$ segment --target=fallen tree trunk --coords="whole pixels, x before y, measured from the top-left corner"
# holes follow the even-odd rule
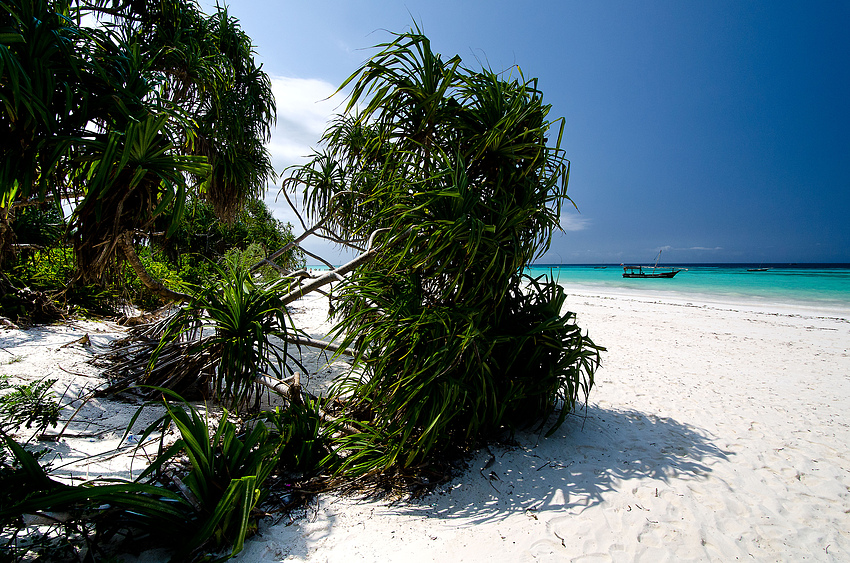
[[[287,335],[283,340],[298,345],[303,345],[315,348],[319,348],[326,351],[335,352],[352,357],[356,355],[356,352],[352,349],[342,347],[332,343],[315,339],[298,336],[291,336]]]
[[[349,262],[318,277],[296,288],[282,298],[283,305],[286,305],[323,286],[334,282],[343,280],[343,275],[372,260],[380,251],[384,247],[380,246],[374,246],[374,241],[377,235],[390,229],[380,229],[371,234],[369,240],[367,250]]]

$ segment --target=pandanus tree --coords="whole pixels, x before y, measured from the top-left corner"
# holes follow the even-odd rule
[[[305,209],[332,240],[371,241],[381,249],[335,290],[338,301],[336,334],[356,355],[356,371],[338,381],[337,392],[346,398],[355,432],[343,437],[344,470],[355,474],[410,469],[450,449],[545,418],[561,405],[553,430],[590,390],[600,351],[575,324],[573,313],[562,311],[566,296],[555,282],[523,276],[523,270],[548,247],[563,205],[573,204],[566,193],[570,164],[560,146],[564,120],[551,121],[535,80],[525,80],[517,68],[509,76],[463,68],[459,56],[445,60],[431,50],[429,40],[416,29],[380,46],[380,51],[342,85],[352,87],[345,113],[324,133],[324,148],[306,165],[295,170],[285,187],[302,190]]]
[[[184,299],[147,276],[133,248],[134,237],[149,232],[164,216],[168,232],[176,228],[188,192],[194,190],[210,202],[222,219],[231,221],[245,200],[261,194],[273,172],[269,154],[265,147],[276,110],[268,76],[255,64],[250,39],[222,6],[211,16],[204,15],[193,0],[80,0],[12,0],[0,3],[0,101],[0,144],[0,252],[11,243],[10,220],[16,208],[48,198],[75,202],[68,232],[74,245],[81,275],[88,280],[100,279],[119,254],[125,256],[147,286],[165,298]],[[101,25],[86,28],[79,22],[86,13],[102,19]]]

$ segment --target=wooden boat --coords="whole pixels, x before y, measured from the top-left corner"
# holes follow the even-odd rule
[[[668,271],[658,271],[657,266],[661,255],[661,251],[659,251],[654,264],[651,268],[647,267],[647,271],[644,271],[642,266],[628,266],[622,265],[624,270],[623,275],[624,278],[672,278],[682,270],[672,268]]]
[[[764,267],[761,267],[757,268],[750,268],[746,270],[749,272],[760,272],[767,271],[771,268]]]
[[[626,278],[672,278],[682,270],[672,269],[669,271],[656,271],[656,267],[646,269],[649,271],[644,272],[642,266],[623,266],[624,270],[623,277]]]

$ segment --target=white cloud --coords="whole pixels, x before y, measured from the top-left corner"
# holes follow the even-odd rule
[[[273,130],[269,147],[277,172],[290,165],[305,162],[313,149],[317,145],[329,122],[336,113],[341,110],[342,96],[330,98],[336,90],[335,86],[322,80],[285,77],[273,77],[271,81],[277,105],[277,123]]]
[[[343,96],[330,98],[336,90],[336,86],[318,79],[307,79],[278,76],[271,78],[273,93],[275,97],[277,110],[277,120],[267,147],[271,153],[274,170],[279,174],[288,166],[306,163],[313,150],[317,145],[329,122],[342,108]],[[276,185],[269,185],[264,199],[277,219],[293,224],[295,235],[302,233],[302,229],[296,216],[279,192],[280,183],[276,181]],[[334,261],[343,261],[342,254],[328,244],[323,246],[321,241],[308,241],[305,246]]]
[[[560,226],[565,231],[581,231],[587,229],[592,222],[589,218],[581,216],[576,213],[568,213],[560,215]]]

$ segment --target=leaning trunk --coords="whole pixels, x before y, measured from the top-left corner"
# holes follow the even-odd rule
[[[156,295],[168,301],[181,302],[191,300],[190,296],[167,288],[160,281],[153,278],[147,271],[135,251],[132,241],[131,231],[126,231],[118,237],[118,246],[140,280],[146,288]]]
[[[0,207],[0,267],[6,262],[6,260],[14,256],[14,249],[13,245],[15,241],[15,234],[10,225],[14,219],[14,210],[11,203],[9,207]]]

